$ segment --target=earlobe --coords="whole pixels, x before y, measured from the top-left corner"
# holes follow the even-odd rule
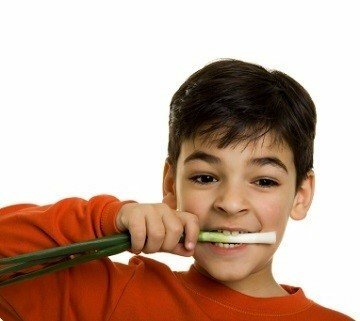
[[[307,176],[303,181],[295,197],[292,210],[290,216],[293,220],[301,220],[305,218],[310,207],[312,202],[315,188],[315,175],[313,170],[310,170],[307,175]]]
[[[176,202],[175,182],[175,178],[174,178],[172,165],[167,161],[166,161],[164,166],[163,175],[163,198],[162,203],[166,204],[171,208],[176,210],[177,207]]]

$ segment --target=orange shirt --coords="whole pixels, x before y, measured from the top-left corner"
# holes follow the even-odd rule
[[[25,320],[38,321],[71,321],[170,320],[174,321],[187,320],[268,321],[281,320],[285,321],[354,320],[344,314],[321,306],[306,297],[301,288],[285,285],[281,285],[291,295],[282,297],[258,298],[248,296],[227,287],[199,273],[193,264],[187,272],[173,271],[166,265],[155,260],[138,255],[131,258],[128,264],[113,262],[108,258],[93,261],[26,281],[0,288],[0,317],[5,321]],[[98,195],[88,201],[78,198],[68,198],[51,205],[39,206],[32,204],[19,204],[0,209],[0,257],[8,257],[52,247],[75,243],[118,233],[115,223],[116,214],[124,203],[110,195]]]

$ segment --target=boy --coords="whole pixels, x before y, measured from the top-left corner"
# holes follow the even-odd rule
[[[128,231],[131,235],[132,253],[164,251],[184,256],[193,256],[195,261],[187,272],[173,272],[164,264],[138,255],[133,257],[127,265],[113,262],[108,258],[91,262],[24,282],[0,288],[0,315],[5,321],[22,320],[226,320],[309,320],[353,320],[344,314],[323,307],[306,298],[301,288],[277,284],[271,272],[272,258],[282,239],[289,216],[296,220],[304,219],[312,201],[314,190],[313,153],[316,119],[315,107],[307,91],[293,79],[278,71],[268,71],[261,66],[232,59],[224,59],[209,64],[192,75],[173,96],[170,107],[168,156],[165,162],[163,177],[163,202],[156,204],[140,204],[135,201],[121,201],[112,196],[100,195],[87,201],[77,198],[69,198],[47,206],[27,204],[10,206],[0,210],[0,256],[5,257]],[[277,236],[276,244],[259,244],[235,245],[216,243],[197,243],[198,230],[220,230],[224,233],[259,232],[275,231]],[[184,244],[178,242],[182,232],[186,235]]]

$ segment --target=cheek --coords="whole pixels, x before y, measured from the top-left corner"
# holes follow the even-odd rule
[[[188,187],[185,189],[183,184],[178,184],[177,195],[177,206],[180,210],[199,215],[201,215],[201,213],[205,213],[209,212],[211,205],[208,198],[204,198],[204,193],[197,193],[197,191]]]
[[[277,201],[273,201],[275,202],[265,203],[267,202],[260,203],[260,207],[258,208],[259,218],[264,226],[271,226],[279,228],[281,227],[285,227],[287,219],[287,207],[285,206],[281,203]]]

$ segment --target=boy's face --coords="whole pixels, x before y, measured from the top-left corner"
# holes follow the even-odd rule
[[[227,229],[244,230],[256,232],[276,231],[277,240],[275,244],[248,244],[238,250],[225,253],[220,253],[214,244],[197,242],[194,254],[195,265],[202,273],[214,278],[233,288],[242,288],[237,282],[241,281],[244,288],[250,284],[256,288],[254,281],[263,278],[263,283],[271,276],[271,260],[283,237],[289,215],[298,220],[304,218],[312,200],[314,188],[314,181],[313,172],[305,181],[295,196],[296,171],[292,152],[287,145],[275,146],[270,146],[270,136],[266,136],[254,143],[249,143],[245,149],[246,143],[241,143],[236,146],[219,149],[214,145],[209,146],[196,139],[194,144],[191,140],[183,142],[176,169],[176,182],[166,165],[164,173],[164,200],[173,197],[173,202],[177,209],[195,214],[199,217],[200,230],[223,230]],[[266,158],[278,159],[276,163]],[[195,155],[199,150],[203,153]]]

